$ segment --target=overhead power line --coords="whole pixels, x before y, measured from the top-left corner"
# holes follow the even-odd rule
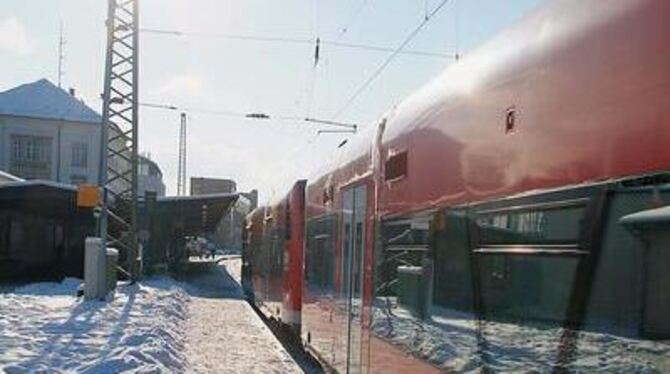
[[[314,39],[264,36],[259,36],[239,34],[229,34],[179,31],[180,30],[154,29],[143,28],[140,31],[144,33],[182,37],[187,36],[193,37],[214,38],[260,42],[290,43],[297,44],[314,45],[318,42]],[[382,52],[396,52],[396,49],[385,47],[372,45],[323,40],[319,40],[320,45],[337,47]],[[398,52],[402,54],[438,58],[455,58],[454,54],[415,50],[405,50]]]
[[[147,103],[140,103],[140,106],[146,107],[160,109],[173,110],[177,110],[179,109],[175,106],[159,104]]]
[[[323,134],[355,134],[357,130],[351,129],[348,130],[318,130],[317,132],[317,136]]]
[[[179,107],[174,105],[153,103],[145,103],[139,103],[140,106],[145,107],[163,110],[187,112],[192,113],[202,113],[257,120],[269,120],[292,121],[311,123],[346,128],[353,130],[355,132],[360,127],[356,124],[346,123],[307,117],[293,116],[271,115],[261,112],[251,112],[245,113],[205,108],[185,107]]]
[[[338,34],[337,41],[341,40],[342,37],[349,32],[350,27],[356,22],[364,9],[368,4],[368,0],[364,0],[359,6],[345,25],[345,26],[340,29]]]
[[[237,112],[222,110],[204,108],[190,107],[184,107],[172,105],[152,103],[143,102],[138,105],[145,107],[157,109],[169,110],[174,111],[181,111],[193,113],[202,113],[234,117],[248,118],[249,114],[247,113]]]
[[[393,53],[386,58],[383,62],[364,83],[360,85],[351,97],[350,97],[336,114],[334,118],[337,118],[347,110],[354,102],[374,81],[382,72],[399,54],[403,53],[404,49],[433,17],[444,7],[449,0],[444,0],[431,12],[426,14],[421,23],[413,30],[408,35],[393,52]]]

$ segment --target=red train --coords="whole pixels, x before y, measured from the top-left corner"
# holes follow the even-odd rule
[[[325,172],[308,182],[299,181],[282,201],[250,214],[244,255],[244,286],[268,315],[289,324],[301,334],[304,344],[328,366],[341,373],[373,372],[562,371],[652,372],[670,370],[670,292],[670,208],[665,208],[670,194],[670,0],[551,0],[523,20],[446,70],[443,74],[393,109],[368,132],[340,148]]]

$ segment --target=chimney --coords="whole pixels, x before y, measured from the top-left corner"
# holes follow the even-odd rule
[[[76,92],[75,88],[69,88],[69,94],[74,97],[76,97]]]

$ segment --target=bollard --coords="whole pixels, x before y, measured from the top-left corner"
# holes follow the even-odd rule
[[[105,298],[107,285],[106,280],[106,253],[102,245],[102,239],[95,237],[88,237],[85,241],[85,255],[84,278],[84,295],[86,300]]]
[[[116,289],[117,281],[118,277],[117,270],[119,254],[118,250],[111,248],[107,248],[106,253],[106,294]]]

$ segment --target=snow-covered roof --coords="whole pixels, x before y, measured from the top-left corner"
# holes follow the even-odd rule
[[[21,180],[10,182],[0,184],[0,189],[22,187],[41,186],[65,190],[76,191],[77,187],[73,185],[52,181],[46,180],[40,180],[37,179],[33,180]]]
[[[8,173],[4,172],[1,169],[0,171],[0,183],[13,182],[17,182],[24,181],[24,180],[18,177]]]
[[[71,121],[95,124],[101,124],[102,120],[101,116],[82,102],[46,79],[42,79],[32,83],[22,85],[0,93],[0,115],[6,115]]]

